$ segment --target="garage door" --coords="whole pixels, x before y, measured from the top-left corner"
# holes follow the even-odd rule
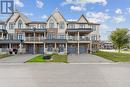
[[[87,49],[86,46],[79,46],[79,52],[80,54],[85,53],[87,53]]]
[[[76,54],[77,52],[77,48],[75,47],[68,47],[67,50],[68,53],[72,54]]]

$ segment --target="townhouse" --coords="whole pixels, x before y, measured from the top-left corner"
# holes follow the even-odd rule
[[[30,54],[34,54],[53,53],[57,53],[64,54],[68,53],[73,54],[77,54],[88,53],[96,51],[99,49],[99,41],[100,37],[99,32],[99,28],[100,24],[94,23],[89,22],[85,17],[84,15],[81,15],[78,20],[74,21],[70,21],[66,20],[62,14],[56,9],[48,18],[45,22],[35,21],[30,21],[25,15],[20,12],[16,11],[5,21],[0,21],[0,51],[4,52],[8,52],[11,49],[18,49],[19,52]]]

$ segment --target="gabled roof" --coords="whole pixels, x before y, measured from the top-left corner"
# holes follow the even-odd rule
[[[88,24],[89,22],[83,14],[82,14],[78,20],[76,21],[80,22],[78,21],[83,17],[86,21]]]
[[[51,14],[47,20],[48,23],[48,21],[52,16],[56,22],[57,22],[56,18],[52,15]]]
[[[16,11],[7,19],[6,24],[8,21],[12,22],[16,22],[20,16],[22,19],[25,23],[29,23],[30,21],[25,15],[17,11]]]
[[[56,8],[52,14],[51,14],[47,20],[48,23],[48,21],[52,15],[55,19],[57,21],[55,17],[53,15],[53,14],[58,13],[59,13],[59,16],[60,14],[62,18],[66,21],[66,20],[57,8]]]

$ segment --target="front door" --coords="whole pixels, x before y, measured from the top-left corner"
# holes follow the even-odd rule
[[[44,45],[39,45],[38,48],[38,54],[44,54]]]
[[[29,45],[27,45],[26,52],[29,54],[33,54],[33,45],[31,44]]]

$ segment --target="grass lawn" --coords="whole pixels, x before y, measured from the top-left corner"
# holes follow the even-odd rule
[[[109,52],[99,51],[93,54],[107,59],[110,60],[117,62],[130,62],[130,54],[121,53],[111,52]]]
[[[0,59],[5,58],[11,55],[7,54],[0,54]]]
[[[26,62],[62,62],[67,63],[67,55],[63,55],[54,54],[50,55],[48,55],[52,57],[52,60],[47,60],[43,59],[43,55],[39,55],[35,57],[28,61]]]
[[[130,49],[126,50],[121,50],[124,52],[130,52]]]

